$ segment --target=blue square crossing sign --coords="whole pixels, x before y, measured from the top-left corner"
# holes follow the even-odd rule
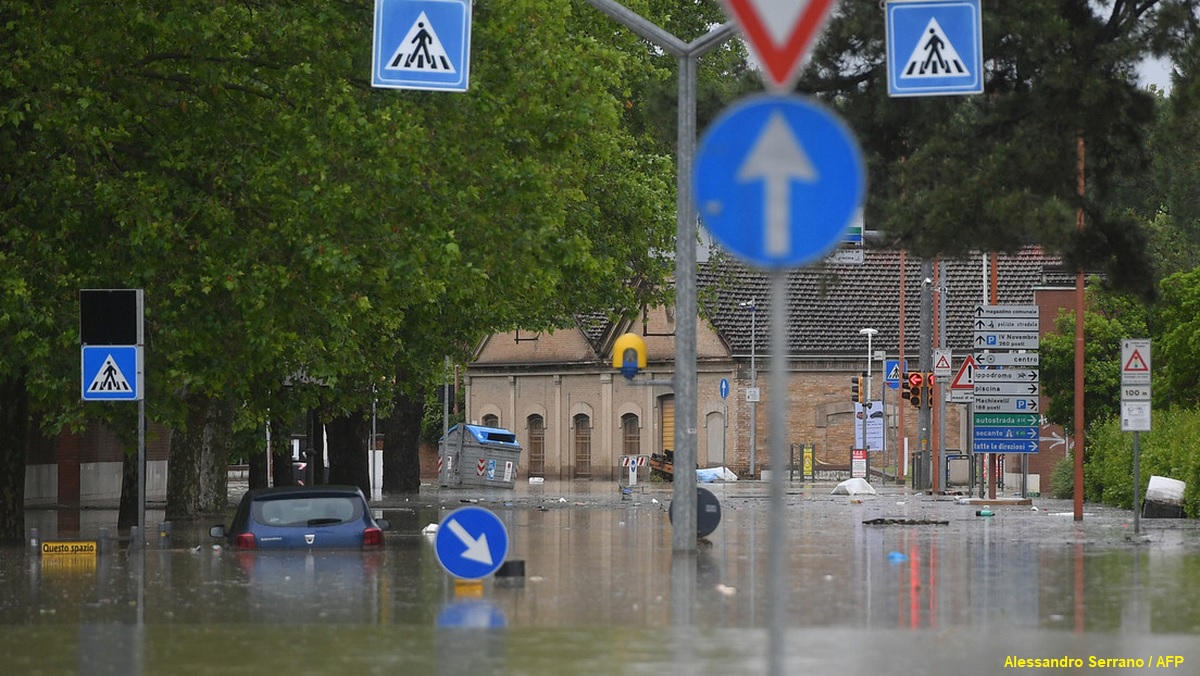
[[[896,97],[955,95],[983,93],[982,23],[979,0],[888,1],[886,11],[886,30],[889,96]]]
[[[82,349],[81,364],[81,375],[82,399],[86,401],[140,400],[143,396],[143,373],[140,346],[84,345]]]
[[[468,88],[471,15],[471,0],[376,0],[372,62],[372,83],[374,87],[465,92]]]

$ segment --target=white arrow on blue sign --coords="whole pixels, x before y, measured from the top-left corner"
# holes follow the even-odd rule
[[[722,399],[727,398],[730,390],[730,385],[728,379],[722,378],[719,384],[719,392]]]
[[[447,572],[458,578],[468,580],[480,579],[492,574],[502,565],[507,554],[509,543],[507,529],[497,516],[484,508],[469,506],[454,510],[442,520],[436,533],[434,546],[439,562]]]
[[[728,109],[707,129],[698,149],[695,172],[695,197],[700,218],[715,240],[731,253],[753,265],[763,268],[797,267],[819,260],[843,240],[865,195],[865,167],[857,141],[841,119],[815,101],[799,96],[764,95],[750,98]]]
[[[893,1],[887,3],[885,32],[887,37],[888,92],[893,97],[975,94],[983,91],[982,21],[979,0],[929,0],[925,1]]]
[[[464,92],[468,90],[471,17],[471,0],[376,0],[372,57],[372,85],[376,87]]]

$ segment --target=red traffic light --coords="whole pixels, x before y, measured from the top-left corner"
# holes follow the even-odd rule
[[[910,387],[916,388],[921,386],[924,381],[924,377],[922,373],[918,372],[912,372],[907,375],[907,381]]]

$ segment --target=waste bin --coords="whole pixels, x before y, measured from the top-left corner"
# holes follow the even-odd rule
[[[514,488],[521,449],[514,433],[506,429],[474,425],[458,424],[450,429],[439,445],[439,485],[443,487],[463,485],[471,486]]]

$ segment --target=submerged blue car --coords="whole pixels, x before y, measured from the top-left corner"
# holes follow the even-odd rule
[[[209,529],[211,537],[224,539],[236,550],[288,549],[293,550],[318,549],[380,549],[384,542],[384,531],[390,525],[386,519],[374,519],[362,492],[357,486],[291,486],[249,490],[243,497],[229,527],[218,525]]]

